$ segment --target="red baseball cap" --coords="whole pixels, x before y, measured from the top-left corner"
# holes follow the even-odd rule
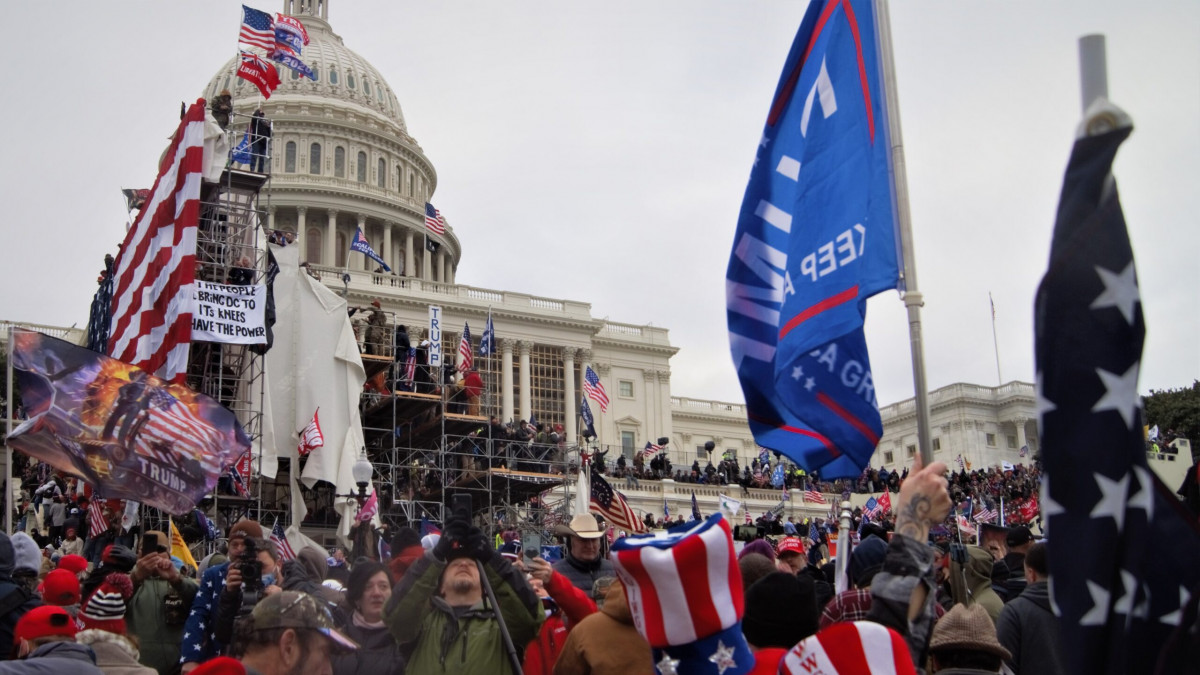
[[[800,539],[793,537],[787,537],[780,541],[777,547],[777,554],[781,556],[786,553],[792,553],[803,554],[804,552],[803,544]]]
[[[43,605],[26,612],[18,621],[14,630],[14,644],[18,644],[22,640],[32,640],[40,638],[55,636],[63,636],[73,638],[76,634],[77,630],[75,621],[67,611],[61,607],[49,605]]]
[[[72,554],[61,557],[56,568],[67,570],[76,574],[83,572],[87,569],[88,563],[84,557],[76,554]]]
[[[41,585],[42,594],[46,604],[60,606],[60,607],[79,604],[81,599],[81,589],[80,582],[76,574],[66,569],[55,569],[48,573]]]

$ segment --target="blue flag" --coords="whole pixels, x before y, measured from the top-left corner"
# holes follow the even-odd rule
[[[495,353],[496,349],[495,338],[495,331],[491,313],[489,308],[488,319],[480,341],[479,352],[481,356],[487,356]]]
[[[384,270],[389,272],[392,270],[374,250],[362,232],[361,228],[357,228],[355,236],[350,246],[350,250],[360,252],[379,263]]]
[[[758,458],[761,465],[766,465],[769,461],[769,451],[765,448],[761,448],[759,454]]]
[[[795,38],[767,118],[740,213],[727,275],[727,316],[732,355],[745,395],[750,426],[758,443],[781,452],[809,471],[819,469],[823,478],[856,477],[874,451],[882,431],[863,330],[867,297],[901,285],[889,132],[872,5],[864,0],[813,0]]]
[[[243,139],[239,143],[233,150],[231,154],[231,160],[236,163],[245,164],[250,164],[253,158],[251,150],[251,143],[249,137],[249,131],[247,130],[244,135]]]
[[[669,507],[666,499],[664,496],[663,510],[664,516],[664,520],[670,519]]]
[[[692,516],[693,520],[697,521],[702,520],[698,503],[696,495],[693,490],[691,498]]]
[[[289,68],[303,76],[315,80],[316,77],[311,68],[294,55],[289,54],[284,51],[276,49],[269,54],[269,58]]]
[[[771,485],[774,487],[780,487],[785,483],[785,478],[783,462],[779,461],[775,467],[771,479]]]
[[[594,419],[588,403],[586,397],[581,399],[580,414],[584,424],[585,436],[593,439],[596,435],[594,427]]]

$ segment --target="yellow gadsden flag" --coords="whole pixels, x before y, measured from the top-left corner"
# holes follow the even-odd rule
[[[172,519],[169,521],[171,544],[171,555],[178,558],[193,569],[197,569],[198,566],[190,550],[187,546],[183,538]]]

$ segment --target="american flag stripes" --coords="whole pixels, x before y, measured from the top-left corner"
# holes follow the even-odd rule
[[[276,44],[274,20],[270,14],[242,5],[243,17],[239,34],[239,43],[269,51],[274,50]]]
[[[441,235],[445,235],[445,222],[440,213],[431,203],[425,203],[425,224],[427,229],[432,232]]]
[[[977,522],[993,522],[999,513],[997,511],[986,506],[984,506],[973,516],[973,520]]]
[[[162,163],[150,199],[128,231],[114,266],[113,310],[109,333],[109,355],[173,382],[182,383],[185,377],[192,330],[192,311],[200,188],[203,166],[203,146],[205,111],[204,100],[200,99],[190,106],[176,131]]]
[[[405,362],[404,380],[411,384],[414,383],[416,367],[416,347],[409,347]]]
[[[633,533],[643,533],[647,531],[645,523],[640,520],[622,495],[613,489],[609,483],[596,472],[589,472],[591,476],[591,506],[601,514],[611,524]]]
[[[662,535],[626,538],[614,543],[612,557],[624,584],[635,626],[653,648],[661,648],[692,643],[735,626],[744,612],[741,575],[734,552],[730,526],[719,513],[697,522],[686,529]]]
[[[319,418],[319,407],[314,413],[313,418],[300,434],[298,450],[298,455],[302,457],[306,456],[317,448],[324,446],[324,437],[320,427]]]
[[[109,525],[105,519],[103,510],[104,506],[104,500],[94,493],[88,509],[89,523],[89,528],[88,537],[91,538],[107,530]]]
[[[281,561],[286,561],[296,559],[296,554],[286,536],[284,529],[276,518],[270,534],[269,540],[274,544],[280,557]]]
[[[459,362],[457,367],[460,372],[466,372],[472,369],[474,353],[472,348],[469,324],[465,322],[463,331],[458,348]]]
[[[819,504],[826,504],[827,502],[821,493],[815,489],[809,488],[804,491],[803,496],[803,500],[807,502],[811,502]]]
[[[643,457],[650,457],[662,451],[664,449],[660,446],[649,442],[647,442],[645,447],[642,452]]]
[[[610,401],[603,385],[598,376],[589,365],[585,370],[584,381],[582,385],[583,390],[586,395],[596,401],[602,412],[606,411]]]

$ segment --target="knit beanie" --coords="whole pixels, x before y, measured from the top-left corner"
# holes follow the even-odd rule
[[[24,569],[31,570],[36,574],[40,571],[42,557],[40,548],[30,535],[23,532],[17,532],[10,537],[14,550],[14,572]]]
[[[88,561],[82,556],[75,554],[70,554],[59,559],[57,566],[58,569],[66,570],[77,575],[87,570]]]
[[[734,556],[732,534],[727,520],[719,512],[704,520],[694,521],[669,529],[667,533],[625,537],[614,543],[611,558],[624,586],[625,596],[636,628],[653,649],[653,659],[660,673],[672,671],[680,675],[743,675],[753,668],[755,659],[742,633],[743,594],[740,570]]]
[[[126,633],[125,616],[127,602],[133,593],[132,583],[128,575],[117,571],[108,575],[100,586],[91,595],[82,606],[78,617],[84,629],[95,629],[123,635]]]
[[[42,583],[41,590],[44,602],[49,605],[64,606],[77,605],[80,601],[80,582],[77,574],[65,569],[55,569],[48,573]]]
[[[814,581],[808,576],[776,572],[754,583],[745,593],[745,612],[742,630],[748,642],[758,648],[789,648],[817,631],[819,615],[815,599]]]
[[[752,553],[758,553],[767,557],[773,562],[776,558],[776,550],[764,539],[755,539],[744,546],[738,557],[741,558]]]
[[[874,576],[882,569],[886,556],[888,544],[885,540],[875,536],[870,536],[861,540],[851,553],[849,564],[849,579],[856,587],[863,588],[870,584]]]
[[[233,525],[229,530],[228,539],[233,539],[239,537],[247,537],[263,539],[263,528],[258,522],[243,518]]]

